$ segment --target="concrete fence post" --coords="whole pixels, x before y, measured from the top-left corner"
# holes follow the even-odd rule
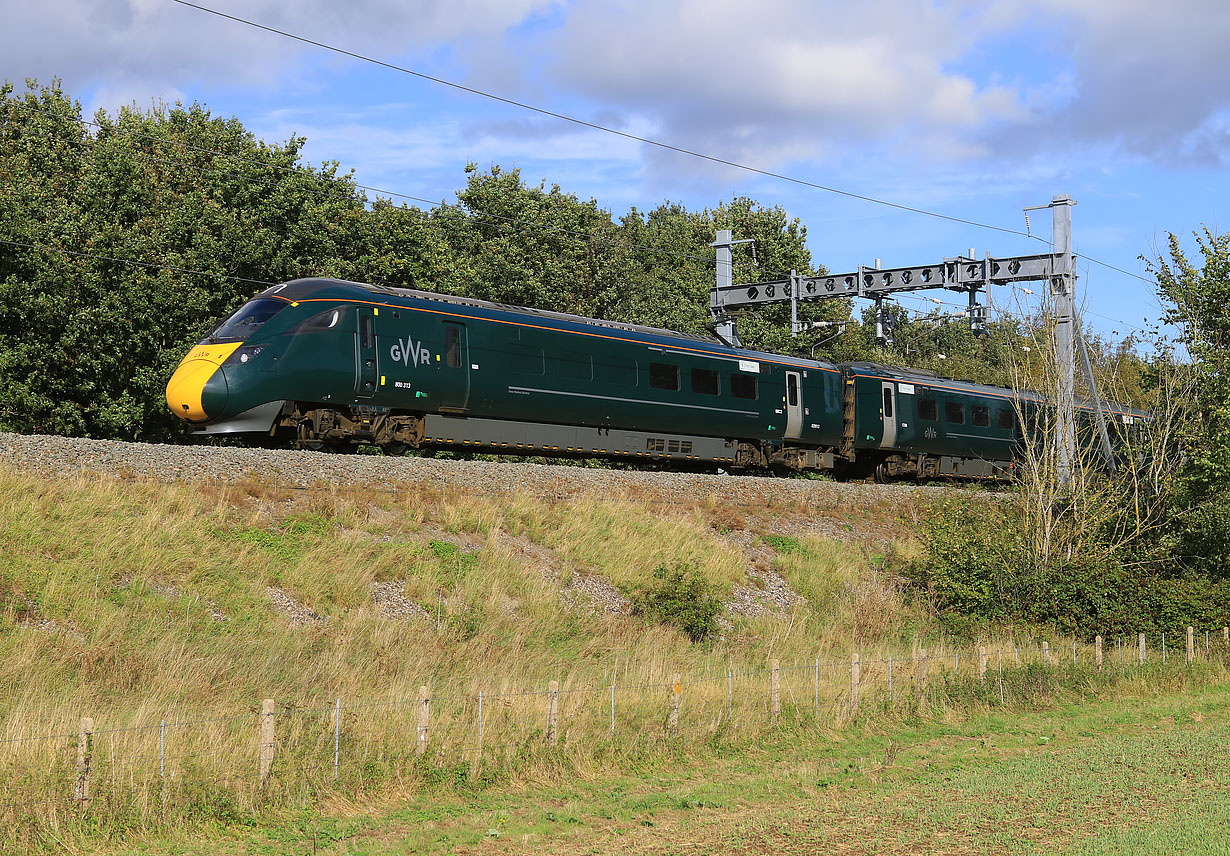
[[[549,681],[547,717],[547,740],[550,746],[558,745],[558,705],[559,683],[555,680]]]
[[[426,752],[430,723],[430,699],[427,686],[423,685],[419,689],[417,734],[416,739],[416,756],[421,756]]]
[[[1194,642],[1194,629],[1192,626],[1188,626],[1186,632],[1186,658],[1189,665],[1194,661],[1194,655],[1195,651]]]
[[[275,704],[273,699],[264,699],[262,706],[260,729],[260,784],[265,784],[271,771],[275,749]]]
[[[680,700],[682,686],[681,683],[681,676],[676,672],[672,677],[670,692],[670,705],[668,721],[668,734],[671,736],[676,736],[678,731]]]
[[[90,777],[92,758],[94,723],[91,717],[81,717],[79,731],[77,770],[77,777],[74,796],[78,806],[83,809],[88,808],[91,800]]]
[[[1042,659],[1043,665],[1050,665],[1050,651],[1049,642],[1043,640],[1041,647]]]
[[[855,652],[851,658],[850,691],[850,715],[851,719],[855,718],[858,714],[860,702],[861,668],[859,654]]]
[[[985,646],[980,645],[978,649],[978,675],[980,683],[985,683],[985,678],[987,667],[987,654]]]
[[[770,706],[771,721],[776,724],[780,715],[781,704],[780,699],[780,669],[779,660],[775,659],[771,661]]]
[[[1230,627],[1223,627],[1223,640],[1226,645],[1230,646]]]
[[[1140,633],[1138,636],[1138,652],[1139,662],[1142,666],[1146,661],[1146,638],[1144,633]]]
[[[927,653],[926,649],[919,649],[917,668],[917,676],[918,692],[920,699],[925,692],[927,664]]]
[[[1103,636],[1098,634],[1095,638],[1095,662],[1097,670],[1101,670],[1103,666]]]

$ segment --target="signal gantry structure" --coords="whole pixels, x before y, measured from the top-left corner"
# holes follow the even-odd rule
[[[972,331],[983,331],[989,318],[987,305],[978,303],[979,292],[987,292],[990,286],[1030,282],[1049,282],[1054,354],[1058,370],[1056,450],[1061,480],[1068,480],[1076,457],[1074,381],[1075,371],[1075,346],[1078,341],[1082,352],[1082,369],[1094,397],[1099,431],[1109,467],[1114,467],[1107,430],[1083,337],[1079,338],[1074,309],[1076,268],[1072,245],[1071,211],[1076,202],[1068,195],[1056,195],[1048,205],[1029,207],[1025,211],[1051,209],[1053,220],[1052,251],[1039,254],[976,258],[972,249],[967,256],[948,257],[937,263],[888,268],[860,266],[855,270],[839,274],[801,275],[794,271],[785,279],[739,284],[733,283],[733,248],[752,239],[734,239],[732,230],[719,230],[712,245],[716,251],[716,282],[709,295],[712,326],[718,336],[730,346],[740,347],[736,318],[741,314],[771,305],[791,304],[791,335],[797,335],[812,326],[798,319],[798,304],[832,299],[857,297],[874,301],[876,311],[876,337],[883,345],[888,340],[884,330],[884,300],[893,294],[941,289],[966,293],[968,301],[967,317]]]

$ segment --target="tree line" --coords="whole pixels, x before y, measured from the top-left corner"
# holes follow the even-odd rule
[[[617,215],[554,185],[528,183],[518,171],[467,164],[456,203],[419,206],[367,194],[337,163],[305,164],[302,136],[275,143],[256,139],[236,117],[216,117],[199,104],[125,108],[88,117],[58,83],[28,82],[22,91],[7,83],[0,88],[0,292],[0,430],[167,442],[183,436],[184,428],[163,405],[163,388],[178,361],[217,318],[230,312],[268,284],[305,276],[327,276],[428,290],[697,333],[707,333],[709,291],[714,281],[713,239],[720,228],[756,243],[735,253],[735,282],[823,272],[807,250],[807,227],[782,209],[739,196],[696,212],[674,201]],[[748,347],[838,361],[871,360],[922,367],[957,377],[1006,385],[1028,364],[1021,346],[1038,328],[1038,319],[994,321],[986,336],[974,336],[965,321],[944,315],[916,318],[892,305],[886,314],[896,346],[879,348],[870,323],[825,327],[796,338],[789,336],[788,307],[771,308],[740,320],[740,333]],[[854,307],[848,299],[801,306],[805,321],[850,321]],[[1098,341],[1095,352],[1100,371],[1116,361],[1141,369],[1130,347]]]
[[[162,391],[177,362],[213,323],[269,284],[306,276],[325,276],[410,287],[698,333],[707,333],[709,291],[714,281],[713,239],[720,228],[755,241],[755,251],[735,251],[736,283],[824,272],[807,248],[807,226],[781,209],[738,196],[695,212],[674,201],[617,215],[556,185],[528,183],[518,171],[467,164],[455,203],[419,206],[367,194],[337,163],[305,164],[302,136],[273,143],[257,139],[236,117],[217,117],[197,103],[87,115],[58,84],[0,85],[0,430],[153,441],[181,440],[185,428],[166,409]],[[1230,249],[1226,236],[1197,235],[1202,259],[1190,263],[1174,235],[1167,256],[1152,261],[1159,295],[1179,339],[1155,339],[1143,355],[1136,340],[1089,339],[1095,374],[1108,397],[1167,414],[1167,446],[1137,455],[1116,480],[1101,480],[1031,502],[1021,487],[1017,506],[957,505],[933,519],[930,553],[910,570],[917,589],[965,620],[1078,621],[1079,626],[1140,623],[1145,613],[1181,623],[1207,623],[1226,605],[1230,542]],[[976,337],[965,321],[943,314],[919,317],[889,303],[890,347],[876,343],[870,308],[855,322],[790,337],[787,306],[740,319],[741,337],[749,347],[837,361],[867,360],[910,366],[986,383],[1044,388],[1048,332],[1045,318],[1005,315]],[[805,321],[853,321],[851,300],[801,305]]]

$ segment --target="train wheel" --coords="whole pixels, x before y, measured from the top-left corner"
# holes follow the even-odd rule
[[[325,442],[317,438],[307,423],[300,422],[298,426],[296,445],[299,449],[313,451],[322,451],[326,450]]]
[[[408,448],[407,443],[397,442],[391,442],[380,445],[380,448],[386,456],[396,457],[404,456]]]

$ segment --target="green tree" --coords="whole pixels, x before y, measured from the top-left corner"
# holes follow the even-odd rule
[[[1175,482],[1174,510],[1178,525],[1171,546],[1181,563],[1223,576],[1230,575],[1230,441],[1230,241],[1230,235],[1217,235],[1207,228],[1195,237],[1204,264],[1200,267],[1188,260],[1176,235],[1169,235],[1169,259],[1159,258],[1151,264],[1166,311],[1164,321],[1179,328],[1179,343],[1187,351],[1195,378],[1181,438],[1187,460]]]
[[[162,390],[174,366],[214,319],[228,313],[267,283],[308,275],[354,275],[356,225],[364,215],[364,201],[348,176],[337,176],[335,164],[316,169],[299,164],[302,137],[272,146],[256,140],[237,119],[216,118],[198,105],[119,110],[115,117],[100,111],[88,123],[57,83],[42,87],[31,81],[21,95],[9,84],[0,87],[0,234],[11,244],[0,245],[0,426],[12,430],[151,440],[173,439],[183,428],[165,409]]]

